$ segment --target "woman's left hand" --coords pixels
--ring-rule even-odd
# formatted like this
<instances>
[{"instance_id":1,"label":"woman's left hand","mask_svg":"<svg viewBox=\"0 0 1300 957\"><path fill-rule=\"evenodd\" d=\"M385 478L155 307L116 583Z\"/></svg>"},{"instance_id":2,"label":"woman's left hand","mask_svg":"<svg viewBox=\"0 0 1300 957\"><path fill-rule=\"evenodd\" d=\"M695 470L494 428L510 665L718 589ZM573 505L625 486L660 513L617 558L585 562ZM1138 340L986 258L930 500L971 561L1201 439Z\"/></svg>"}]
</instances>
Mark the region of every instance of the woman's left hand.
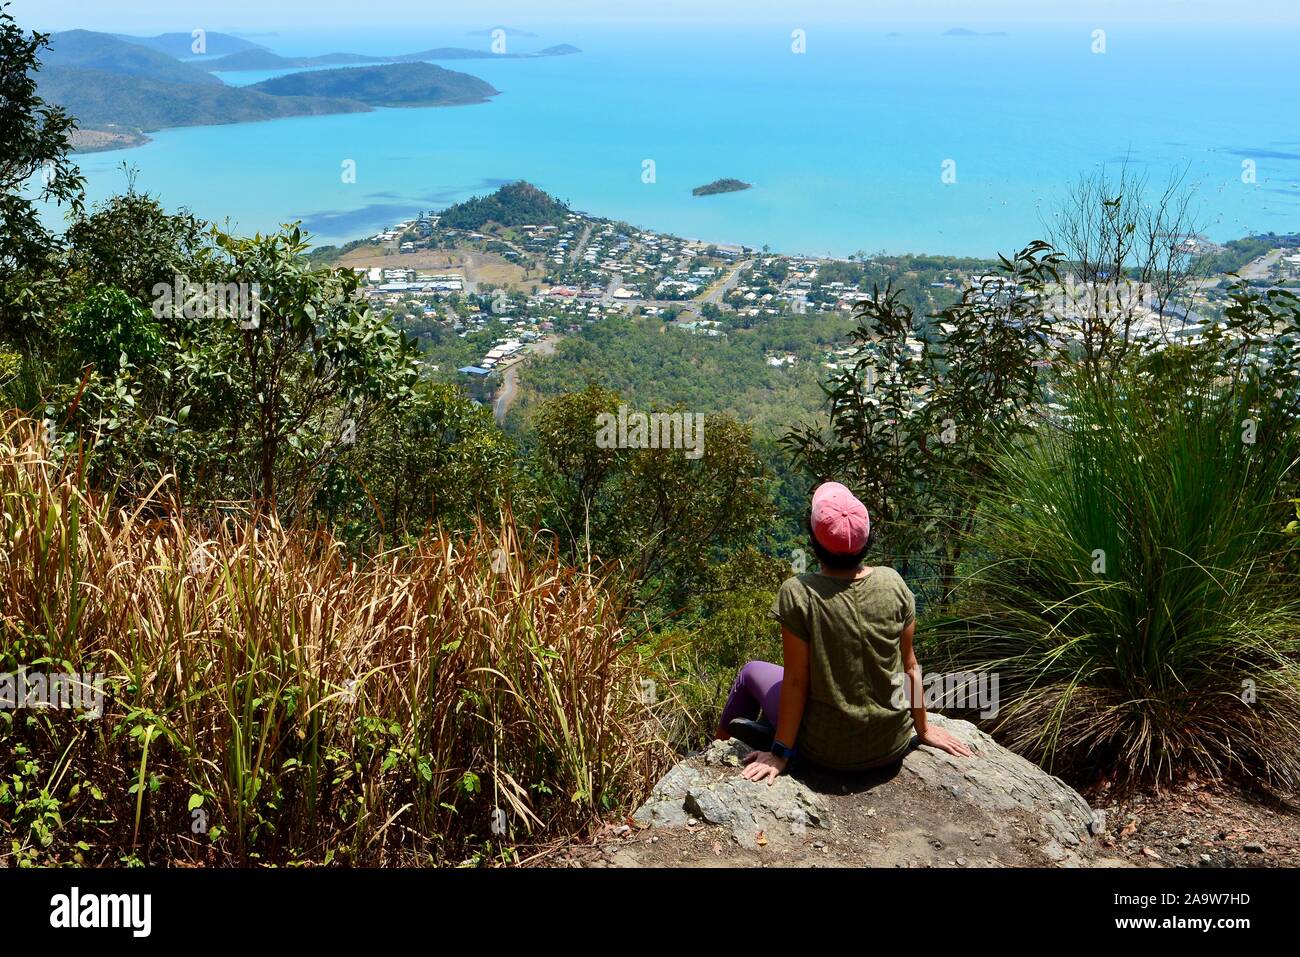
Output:
<instances>
[{"instance_id":1,"label":"woman's left hand","mask_svg":"<svg viewBox=\"0 0 1300 957\"><path fill-rule=\"evenodd\" d=\"M747 766L742 772L742 776L748 780L758 782L765 780L771 785L786 768L788 762L786 758L778 757L767 751L754 751L747 754L744 760Z\"/></svg>"}]
</instances>

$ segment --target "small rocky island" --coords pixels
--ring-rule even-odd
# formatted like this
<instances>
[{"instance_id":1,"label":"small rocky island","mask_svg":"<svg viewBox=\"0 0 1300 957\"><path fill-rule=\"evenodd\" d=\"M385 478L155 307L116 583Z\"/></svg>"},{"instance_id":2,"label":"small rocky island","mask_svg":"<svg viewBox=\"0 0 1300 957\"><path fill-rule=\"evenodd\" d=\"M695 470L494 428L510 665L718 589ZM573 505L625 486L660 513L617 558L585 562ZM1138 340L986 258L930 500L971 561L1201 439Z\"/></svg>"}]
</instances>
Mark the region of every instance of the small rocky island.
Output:
<instances>
[{"instance_id":1,"label":"small rocky island","mask_svg":"<svg viewBox=\"0 0 1300 957\"><path fill-rule=\"evenodd\" d=\"M734 178L722 178L705 185L694 188L691 193L695 196L704 196L722 193L739 191L751 188L753 185Z\"/></svg>"}]
</instances>

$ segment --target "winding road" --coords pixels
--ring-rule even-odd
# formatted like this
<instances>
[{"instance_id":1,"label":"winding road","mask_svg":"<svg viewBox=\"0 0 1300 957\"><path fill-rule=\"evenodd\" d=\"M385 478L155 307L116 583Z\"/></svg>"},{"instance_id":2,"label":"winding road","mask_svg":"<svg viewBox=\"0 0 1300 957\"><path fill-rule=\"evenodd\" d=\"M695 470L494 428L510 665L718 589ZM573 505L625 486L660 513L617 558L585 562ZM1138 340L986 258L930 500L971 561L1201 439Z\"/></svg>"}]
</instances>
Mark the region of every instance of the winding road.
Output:
<instances>
[{"instance_id":1,"label":"winding road","mask_svg":"<svg viewBox=\"0 0 1300 957\"><path fill-rule=\"evenodd\" d=\"M530 351L509 366L502 379L502 383L493 403L493 414L498 425L503 425L510 407L517 398L519 369L525 359L533 355L548 355L554 353L559 336L549 336L538 341Z\"/></svg>"}]
</instances>

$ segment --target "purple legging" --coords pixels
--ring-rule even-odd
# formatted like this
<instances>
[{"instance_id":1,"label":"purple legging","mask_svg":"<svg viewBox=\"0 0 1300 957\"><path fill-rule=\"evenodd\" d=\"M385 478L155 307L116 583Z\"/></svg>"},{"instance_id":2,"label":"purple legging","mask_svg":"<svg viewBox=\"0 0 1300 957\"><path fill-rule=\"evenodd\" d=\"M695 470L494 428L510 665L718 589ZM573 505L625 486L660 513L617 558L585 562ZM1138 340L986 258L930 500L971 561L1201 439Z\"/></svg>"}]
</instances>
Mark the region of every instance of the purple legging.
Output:
<instances>
[{"instance_id":1,"label":"purple legging","mask_svg":"<svg viewBox=\"0 0 1300 957\"><path fill-rule=\"evenodd\" d=\"M731 720L738 718L753 720L759 716L760 710L764 718L774 726L777 724L783 677L783 667L764 661L750 661L742 668L733 684L719 722L721 730L726 730Z\"/></svg>"}]
</instances>

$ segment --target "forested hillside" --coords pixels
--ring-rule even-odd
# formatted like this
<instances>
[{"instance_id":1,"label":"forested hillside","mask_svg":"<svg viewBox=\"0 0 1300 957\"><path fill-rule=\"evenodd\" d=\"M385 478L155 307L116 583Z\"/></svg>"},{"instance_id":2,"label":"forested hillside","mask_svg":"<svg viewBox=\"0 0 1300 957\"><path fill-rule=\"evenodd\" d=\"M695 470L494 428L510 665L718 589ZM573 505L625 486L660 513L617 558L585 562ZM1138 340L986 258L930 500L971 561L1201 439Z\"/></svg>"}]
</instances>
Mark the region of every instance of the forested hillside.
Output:
<instances>
[{"instance_id":1,"label":"forested hillside","mask_svg":"<svg viewBox=\"0 0 1300 957\"><path fill-rule=\"evenodd\" d=\"M481 228L489 222L504 226L535 225L554 225L562 221L568 210L564 205L530 184L520 182L508 185L487 196L475 197L450 207L442 212L442 224L454 228L470 230Z\"/></svg>"}]
</instances>

